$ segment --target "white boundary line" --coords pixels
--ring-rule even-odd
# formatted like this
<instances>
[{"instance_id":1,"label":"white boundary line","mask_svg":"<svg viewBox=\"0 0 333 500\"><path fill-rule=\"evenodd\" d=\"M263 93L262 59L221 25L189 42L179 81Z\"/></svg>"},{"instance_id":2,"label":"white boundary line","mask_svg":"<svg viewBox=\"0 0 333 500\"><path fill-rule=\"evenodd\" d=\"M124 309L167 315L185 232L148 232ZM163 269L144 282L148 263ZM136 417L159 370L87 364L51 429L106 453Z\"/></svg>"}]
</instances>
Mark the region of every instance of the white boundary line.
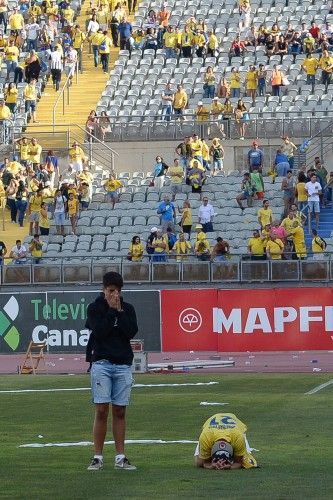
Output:
<instances>
[{"instance_id":1,"label":"white boundary line","mask_svg":"<svg viewBox=\"0 0 333 500\"><path fill-rule=\"evenodd\" d=\"M31 389L9 390L1 390L0 394L17 393L26 393L49 392L56 392L79 391L87 391L92 389L89 387L83 387L81 388L61 388L39 389ZM144 388L149 387L147 388L164 387L172 387L195 386L207 386L219 384L219 382L210 381L212 382L183 383L169 383L162 384L164 383L158 384L134 384L132 388Z\"/></svg>"},{"instance_id":2,"label":"white boundary line","mask_svg":"<svg viewBox=\"0 0 333 500\"><path fill-rule=\"evenodd\" d=\"M317 386L311 390L305 393L305 395L310 395L314 394L327 387L333 384L333 379L325 383L321 384Z\"/></svg>"},{"instance_id":3,"label":"white boundary line","mask_svg":"<svg viewBox=\"0 0 333 500\"><path fill-rule=\"evenodd\" d=\"M79 442L75 442L53 443L34 443L24 444L17 446L20 448L32 448L55 447L63 447L86 446L92 446L94 442L88 441L83 441ZM137 444L144 445L149 444L147 445L154 444L197 444L199 441L187 440L170 440L154 439L134 440L128 439L130 440L125 440L125 444ZM103 444L110 445L114 444L114 441L107 441Z\"/></svg>"}]
</instances>

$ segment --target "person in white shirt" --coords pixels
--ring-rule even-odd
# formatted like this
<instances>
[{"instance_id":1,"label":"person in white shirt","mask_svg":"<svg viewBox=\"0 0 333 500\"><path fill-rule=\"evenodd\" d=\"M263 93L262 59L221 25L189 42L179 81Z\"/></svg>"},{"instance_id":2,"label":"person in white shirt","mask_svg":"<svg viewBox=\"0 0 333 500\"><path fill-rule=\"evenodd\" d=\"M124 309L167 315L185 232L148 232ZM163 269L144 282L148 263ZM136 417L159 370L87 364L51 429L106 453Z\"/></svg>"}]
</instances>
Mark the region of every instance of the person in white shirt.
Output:
<instances>
[{"instance_id":1,"label":"person in white shirt","mask_svg":"<svg viewBox=\"0 0 333 500\"><path fill-rule=\"evenodd\" d=\"M208 232L212 232L214 231L213 226L214 210L212 205L208 203L208 198L204 196L203 201L203 202L199 209L198 214L199 223L200 225L201 223L203 232L207 233Z\"/></svg>"},{"instance_id":2,"label":"person in white shirt","mask_svg":"<svg viewBox=\"0 0 333 500\"><path fill-rule=\"evenodd\" d=\"M313 211L314 212L316 221L317 229L319 225L320 207L319 197L322 193L321 184L317 180L316 174L311 174L310 181L305 184L305 189L308 195L308 201L310 218Z\"/></svg>"},{"instance_id":3,"label":"person in white shirt","mask_svg":"<svg viewBox=\"0 0 333 500\"><path fill-rule=\"evenodd\" d=\"M57 190L55 194L54 203L54 218L57 230L57 234L60 235L64 235L65 213L66 215L67 207L67 198L62 194L61 190Z\"/></svg>"},{"instance_id":4,"label":"person in white shirt","mask_svg":"<svg viewBox=\"0 0 333 500\"><path fill-rule=\"evenodd\" d=\"M73 46L70 46L65 56L65 69L66 75L70 77L70 86L75 72L75 68L78 60L78 56L77 52L74 48Z\"/></svg>"},{"instance_id":5,"label":"person in white shirt","mask_svg":"<svg viewBox=\"0 0 333 500\"><path fill-rule=\"evenodd\" d=\"M54 47L53 50L50 55L50 68L52 77L53 85L53 86L57 92L58 91L60 86L62 70L63 70L63 59L62 52L56 47Z\"/></svg>"},{"instance_id":6,"label":"person in white shirt","mask_svg":"<svg viewBox=\"0 0 333 500\"><path fill-rule=\"evenodd\" d=\"M26 27L27 39L27 47L28 51L34 50L37 51L37 41L40 29L39 25L36 21L36 20L35 16L31 21Z\"/></svg>"},{"instance_id":7,"label":"person in white shirt","mask_svg":"<svg viewBox=\"0 0 333 500\"><path fill-rule=\"evenodd\" d=\"M22 264L26 263L26 259L27 251L26 247L22 244L21 240L16 240L16 244L12 248L9 257L12 258L12 263L15 264Z\"/></svg>"}]
</instances>

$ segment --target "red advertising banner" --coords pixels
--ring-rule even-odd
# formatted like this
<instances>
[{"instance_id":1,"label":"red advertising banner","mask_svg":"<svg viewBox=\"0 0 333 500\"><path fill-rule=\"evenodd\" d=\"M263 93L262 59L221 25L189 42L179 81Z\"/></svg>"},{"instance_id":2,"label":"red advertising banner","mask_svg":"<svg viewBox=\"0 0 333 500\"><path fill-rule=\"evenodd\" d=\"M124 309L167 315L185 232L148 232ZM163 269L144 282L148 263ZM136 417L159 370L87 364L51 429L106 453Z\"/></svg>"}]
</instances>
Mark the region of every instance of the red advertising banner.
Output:
<instances>
[{"instance_id":1,"label":"red advertising banner","mask_svg":"<svg viewBox=\"0 0 333 500\"><path fill-rule=\"evenodd\" d=\"M228 352L261 351L318 350L333 350L333 290L329 288L292 288L288 289L251 289L233 290L199 289L165 290L161 292L162 336L162 351L207 351Z\"/></svg>"}]
</instances>

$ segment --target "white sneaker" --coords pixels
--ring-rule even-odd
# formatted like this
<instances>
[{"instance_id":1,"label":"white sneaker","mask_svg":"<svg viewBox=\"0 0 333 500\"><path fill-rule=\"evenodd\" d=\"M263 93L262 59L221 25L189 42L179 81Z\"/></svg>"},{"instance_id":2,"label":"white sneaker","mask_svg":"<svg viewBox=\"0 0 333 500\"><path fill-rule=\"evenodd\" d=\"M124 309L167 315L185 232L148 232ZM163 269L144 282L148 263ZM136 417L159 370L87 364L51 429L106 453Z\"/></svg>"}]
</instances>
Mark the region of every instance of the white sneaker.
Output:
<instances>
[{"instance_id":1,"label":"white sneaker","mask_svg":"<svg viewBox=\"0 0 333 500\"><path fill-rule=\"evenodd\" d=\"M97 458L93 458L90 464L87 468L87 470L90 470L95 471L103 469L103 461Z\"/></svg>"},{"instance_id":2,"label":"white sneaker","mask_svg":"<svg viewBox=\"0 0 333 500\"><path fill-rule=\"evenodd\" d=\"M126 457L124 457L124 458L118 461L115 461L115 469L134 470L138 469L135 467L137 466L132 465Z\"/></svg>"}]
</instances>

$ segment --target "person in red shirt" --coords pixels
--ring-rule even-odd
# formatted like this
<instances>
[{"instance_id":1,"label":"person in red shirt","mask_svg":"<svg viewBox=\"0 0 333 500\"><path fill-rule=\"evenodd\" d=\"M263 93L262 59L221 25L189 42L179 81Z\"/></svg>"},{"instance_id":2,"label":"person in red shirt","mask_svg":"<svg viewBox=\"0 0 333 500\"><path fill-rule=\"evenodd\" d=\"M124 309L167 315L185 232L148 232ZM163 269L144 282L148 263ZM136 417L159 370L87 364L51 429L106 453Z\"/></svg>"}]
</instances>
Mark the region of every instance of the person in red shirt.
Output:
<instances>
[{"instance_id":1,"label":"person in red shirt","mask_svg":"<svg viewBox=\"0 0 333 500\"><path fill-rule=\"evenodd\" d=\"M243 56L243 53L247 50L246 47L245 42L241 41L239 36L238 34L233 42L232 42L229 55L229 62L231 65L231 61L232 57L239 57Z\"/></svg>"},{"instance_id":2,"label":"person in red shirt","mask_svg":"<svg viewBox=\"0 0 333 500\"><path fill-rule=\"evenodd\" d=\"M311 28L309 30L310 34L311 32L312 37L316 39L316 41L319 37L320 28L317 26L315 22L312 22L311 24Z\"/></svg>"}]
</instances>

